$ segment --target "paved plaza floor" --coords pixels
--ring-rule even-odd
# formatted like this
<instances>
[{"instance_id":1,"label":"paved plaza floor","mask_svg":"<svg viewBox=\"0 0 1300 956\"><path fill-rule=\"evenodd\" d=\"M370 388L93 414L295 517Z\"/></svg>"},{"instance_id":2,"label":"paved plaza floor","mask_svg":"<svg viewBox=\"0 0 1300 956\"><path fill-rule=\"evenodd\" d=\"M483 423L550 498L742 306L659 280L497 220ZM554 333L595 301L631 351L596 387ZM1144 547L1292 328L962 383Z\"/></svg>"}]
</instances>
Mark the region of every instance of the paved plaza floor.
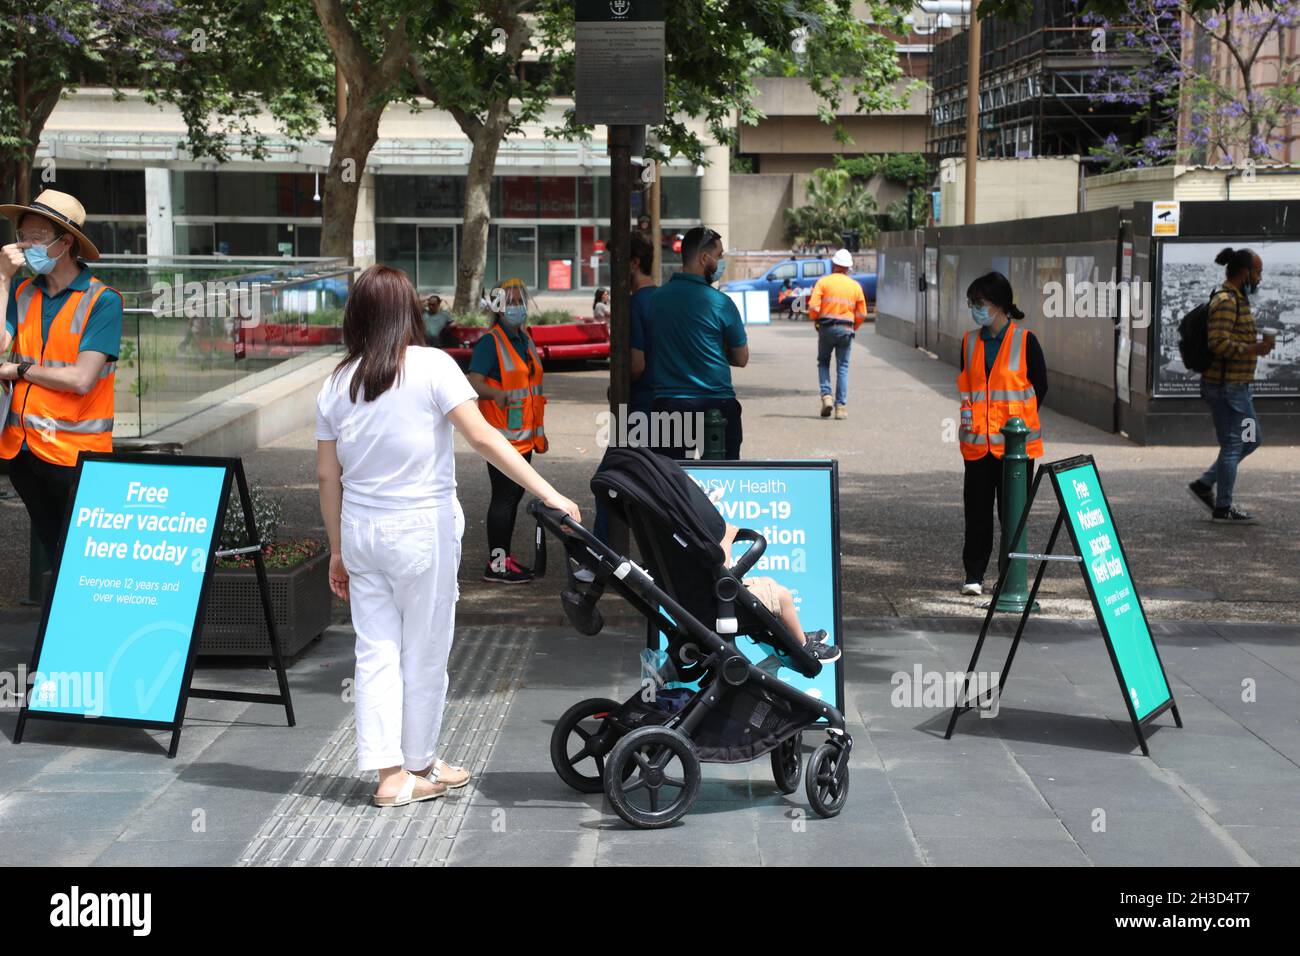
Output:
<instances>
[{"instance_id":1,"label":"paved plaza floor","mask_svg":"<svg viewBox=\"0 0 1300 956\"><path fill-rule=\"evenodd\" d=\"M474 783L443 800L385 812L369 805L372 782L354 773L351 713L352 638L345 606L335 602L333 626L293 662L289 675L299 726L286 728L283 710L261 704L193 699L176 760L167 760L165 735L137 730L32 722L22 745L11 745L16 714L0 709L0 861L9 864L387 865L500 864L858 864L1264 865L1300 863L1300 498L1294 492L1300 449L1266 445L1243 466L1238 492L1263 519L1257 527L1225 529L1211 524L1183 487L1213 457L1208 448L1141 448L1046 410L1048 457L1094 453L1185 724L1160 717L1146 759L1137 750L1119 687L1077 575L1053 569L995 717L964 716L952 741L942 739L948 711L939 705L899 706L904 678L964 670L983 614L976 599L960 598L961 470L956 446L942 441L945 421L956 414L952 368L864 329L855 346L849 420L817 419L813 335L807 328L784 324L752 331L754 359L735 379L745 412L745 458L836 458L840 461L846 714L855 741L849 806L833 821L812 816L801 793L783 797L772 784L769 762L707 767L694 811L665 832L631 831L597 797L578 795L550 767L547 744L555 721L571 703L594 695L626 698L639 687L639 632L629 614L612 614L605 634L582 638L564 624L555 577L508 590L482 585L486 469L464 448L459 457L460 496L468 518L444 753L474 771ZM548 375L550 454L538 461L547 476L591 511L587 481L601 455L595 437L606 372L577 369ZM249 476L284 498L284 536L320 535L311 429L301 430L244 457ZM0 671L14 673L29 660L39 615L17 603L26 589L26 523L19 503L1 500ZM195 686L273 691L274 675L262 666L225 662L198 670ZM1000 619L981 666L995 670L1005 654L1008 622ZM522 518L515 539L523 556L532 530ZM1031 530L1031 549L1046 531L1046 517Z\"/></svg>"}]
</instances>

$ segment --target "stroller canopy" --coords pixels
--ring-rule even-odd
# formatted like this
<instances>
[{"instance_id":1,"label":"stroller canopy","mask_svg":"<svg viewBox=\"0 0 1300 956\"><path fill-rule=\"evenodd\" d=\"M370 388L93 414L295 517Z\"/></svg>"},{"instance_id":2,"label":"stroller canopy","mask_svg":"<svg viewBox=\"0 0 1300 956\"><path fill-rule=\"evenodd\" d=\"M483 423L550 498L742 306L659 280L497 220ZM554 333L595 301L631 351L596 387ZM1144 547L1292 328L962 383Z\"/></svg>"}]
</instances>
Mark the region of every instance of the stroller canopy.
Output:
<instances>
[{"instance_id":1,"label":"stroller canopy","mask_svg":"<svg viewBox=\"0 0 1300 956\"><path fill-rule=\"evenodd\" d=\"M675 461L644 448L610 447L591 482L591 488L598 497L606 498L612 507L620 508L619 496L654 516L664 529L669 529L712 566L722 564L726 558L720 544L726 530L726 523L706 494L682 469ZM609 499L611 490L616 496Z\"/></svg>"}]
</instances>

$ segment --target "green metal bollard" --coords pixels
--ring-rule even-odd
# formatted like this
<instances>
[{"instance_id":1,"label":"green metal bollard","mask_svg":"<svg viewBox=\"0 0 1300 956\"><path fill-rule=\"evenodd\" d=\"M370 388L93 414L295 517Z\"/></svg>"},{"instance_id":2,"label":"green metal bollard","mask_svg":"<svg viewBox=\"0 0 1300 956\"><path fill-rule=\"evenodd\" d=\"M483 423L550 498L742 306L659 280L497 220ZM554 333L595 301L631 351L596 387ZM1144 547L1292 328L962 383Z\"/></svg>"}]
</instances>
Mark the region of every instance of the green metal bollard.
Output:
<instances>
[{"instance_id":1,"label":"green metal bollard","mask_svg":"<svg viewBox=\"0 0 1300 956\"><path fill-rule=\"evenodd\" d=\"M1005 442L1004 447L1002 481L1000 492L1001 506L1001 527L999 557L999 572L1007 568L1009 552L1022 552L1026 551L1027 529L1016 542L1009 541L1023 517L1028 492L1030 460L1025 451L1026 441L1029 430L1021 418L1012 417L1001 430ZM1028 601L1027 567L1024 559L1011 560L995 611L1023 613ZM1034 610L1040 609L1035 601Z\"/></svg>"},{"instance_id":2,"label":"green metal bollard","mask_svg":"<svg viewBox=\"0 0 1300 956\"><path fill-rule=\"evenodd\" d=\"M713 408L705 413L704 446L702 456L703 460L726 460L726 419L720 409Z\"/></svg>"}]
</instances>

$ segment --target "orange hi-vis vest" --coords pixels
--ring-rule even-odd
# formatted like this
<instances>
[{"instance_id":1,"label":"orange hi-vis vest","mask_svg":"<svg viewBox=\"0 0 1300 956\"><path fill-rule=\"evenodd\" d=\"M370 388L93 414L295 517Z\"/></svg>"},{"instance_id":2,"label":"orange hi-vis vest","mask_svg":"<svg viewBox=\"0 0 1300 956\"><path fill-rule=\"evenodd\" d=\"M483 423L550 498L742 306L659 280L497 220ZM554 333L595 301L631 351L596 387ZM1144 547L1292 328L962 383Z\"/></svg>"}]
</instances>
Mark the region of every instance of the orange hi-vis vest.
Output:
<instances>
[{"instance_id":1,"label":"orange hi-vis vest","mask_svg":"<svg viewBox=\"0 0 1300 956\"><path fill-rule=\"evenodd\" d=\"M0 458L11 459L17 455L24 441L35 456L56 465L75 466L79 452L111 452L114 417L115 362L106 362L95 384L86 395L59 391L21 380L14 381L10 408L0 435ZM109 287L93 277L86 291L72 291L49 327L49 341L42 341L42 290L31 278L18 285L14 362L51 367L68 367L77 363L81 337L96 301Z\"/></svg>"},{"instance_id":2,"label":"orange hi-vis vest","mask_svg":"<svg viewBox=\"0 0 1300 956\"><path fill-rule=\"evenodd\" d=\"M814 321L826 320L838 322L852 322L856 330L867 318L867 305L861 285L846 273L832 273L823 277L815 284L808 302L808 317Z\"/></svg>"},{"instance_id":3,"label":"orange hi-vis vest","mask_svg":"<svg viewBox=\"0 0 1300 956\"><path fill-rule=\"evenodd\" d=\"M495 428L522 454L535 450L539 453L546 452L548 445L544 430L544 417L543 368L534 345L528 336L527 360L519 355L503 328L498 324L492 327L489 333L494 339L501 379L486 378L488 385L505 390L508 396L507 408L503 409L493 400L480 398L479 407L486 421Z\"/></svg>"},{"instance_id":4,"label":"orange hi-vis vest","mask_svg":"<svg viewBox=\"0 0 1300 956\"><path fill-rule=\"evenodd\" d=\"M986 381L984 343L978 329L969 331L963 337L964 368L957 378L961 401L961 419L958 434L962 454L965 460L978 460L990 452L999 459L1004 453L1004 437L1000 431L1011 417L1020 417L1028 429L1025 453L1035 460L1044 454L1036 395L1028 377L1027 356L1028 332L1012 321L1004 333L999 351Z\"/></svg>"}]
</instances>

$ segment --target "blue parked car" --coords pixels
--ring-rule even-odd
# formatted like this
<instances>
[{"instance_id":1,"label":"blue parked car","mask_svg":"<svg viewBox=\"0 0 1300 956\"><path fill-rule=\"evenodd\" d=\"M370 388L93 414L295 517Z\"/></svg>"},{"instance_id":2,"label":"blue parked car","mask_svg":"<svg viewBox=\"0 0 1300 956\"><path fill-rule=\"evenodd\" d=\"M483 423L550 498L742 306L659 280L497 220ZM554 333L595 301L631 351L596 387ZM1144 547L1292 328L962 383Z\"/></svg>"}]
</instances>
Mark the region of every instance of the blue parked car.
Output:
<instances>
[{"instance_id":1,"label":"blue parked car","mask_svg":"<svg viewBox=\"0 0 1300 956\"><path fill-rule=\"evenodd\" d=\"M733 292L763 290L768 293L770 307L777 312L791 309L795 298L801 295L805 298L819 279L831 272L831 261L829 257L815 258L791 258L777 263L760 276L755 278L724 282L720 287L722 291ZM851 278L857 280L863 289L869 309L873 309L876 295L876 273L850 273ZM783 297L782 290L788 290L788 294Z\"/></svg>"}]
</instances>

